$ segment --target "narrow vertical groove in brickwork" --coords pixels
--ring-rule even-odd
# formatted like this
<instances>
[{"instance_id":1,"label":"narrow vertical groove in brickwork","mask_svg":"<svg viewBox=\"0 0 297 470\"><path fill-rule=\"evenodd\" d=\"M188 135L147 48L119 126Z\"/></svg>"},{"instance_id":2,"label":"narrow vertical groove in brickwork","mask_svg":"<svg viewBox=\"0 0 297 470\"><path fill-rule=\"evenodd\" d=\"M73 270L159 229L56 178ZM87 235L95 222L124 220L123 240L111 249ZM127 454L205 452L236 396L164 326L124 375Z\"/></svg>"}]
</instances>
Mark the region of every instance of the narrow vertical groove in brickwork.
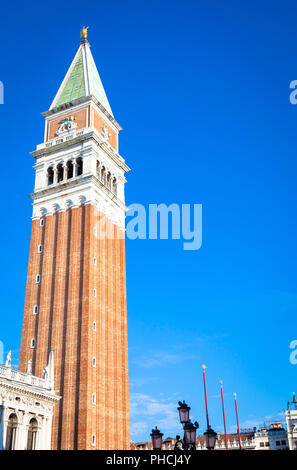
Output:
<instances>
[{"instance_id":1,"label":"narrow vertical groove in brickwork","mask_svg":"<svg viewBox=\"0 0 297 470\"><path fill-rule=\"evenodd\" d=\"M80 385L81 359L81 353L82 347L81 343L82 339L82 319L83 313L82 308L83 302L82 298L83 294L84 270L84 261L85 231L85 208L84 205L81 209L82 214L81 217L81 223L80 260L79 259L80 267L79 292L78 319L77 340L77 352L76 375L76 380L75 403L75 408L74 439L74 449L78 449L78 444L79 406L80 390L79 383Z\"/></svg>"},{"instance_id":2,"label":"narrow vertical groove in brickwork","mask_svg":"<svg viewBox=\"0 0 297 470\"><path fill-rule=\"evenodd\" d=\"M59 392L62 397L59 403L59 419L58 430L57 449L61 450L63 427L62 428L63 423L62 419L63 415L64 399L64 387L65 365L66 339L67 318L68 310L68 296L69 274L70 252L71 231L72 213L70 208L67 212L68 212L68 218L67 241L67 246L66 253L67 251L66 264L66 277L64 299L63 325L62 347L61 368L59 380L60 383Z\"/></svg>"},{"instance_id":3,"label":"narrow vertical groove in brickwork","mask_svg":"<svg viewBox=\"0 0 297 470\"><path fill-rule=\"evenodd\" d=\"M62 360L63 338L64 303L66 281L68 274L66 271L68 254L67 256L68 236L67 228L69 216L67 212L62 212L57 214L59 219L58 227L56 259L55 293L53 306L52 329L52 334L51 345L54 351L55 371L55 387L58 394L60 393L59 387L61 374ZM54 408L54 412L52 428L52 448L57 450L58 446L59 411L59 407L58 405Z\"/></svg>"},{"instance_id":4,"label":"narrow vertical groove in brickwork","mask_svg":"<svg viewBox=\"0 0 297 470\"><path fill-rule=\"evenodd\" d=\"M109 281L110 263L110 257L109 240L107 239L105 244L106 254L106 400L105 404L107 416L107 423L105 423L105 428L106 448L109 449L110 442L111 418L110 399L111 401L110 390L110 364L112 352L110 342L110 334L109 334L111 326L110 323L111 320L110 315L110 305L109 286L108 279ZM107 221L107 234L109 229L109 221Z\"/></svg>"},{"instance_id":5,"label":"narrow vertical groove in brickwork","mask_svg":"<svg viewBox=\"0 0 297 470\"><path fill-rule=\"evenodd\" d=\"M117 228L114 224L113 228L114 238L113 245L114 243L113 252L113 269L114 283L113 298L114 320L115 336L114 340L115 344L114 363L115 372L114 373L114 410L115 418L115 448L118 449L120 448L119 443L119 438L121 431L121 412L118 401L120 393L118 376L119 372L118 368L119 350L119 338L121 325L120 320L118 317L117 299L118 285L117 273L118 265L118 252L117 245L118 247L117 234Z\"/></svg>"},{"instance_id":6,"label":"narrow vertical groove in brickwork","mask_svg":"<svg viewBox=\"0 0 297 470\"><path fill-rule=\"evenodd\" d=\"M130 436L129 433L130 426L129 423L129 399L128 376L128 350L127 327L126 286L126 279L125 256L125 244L124 239L121 242L121 264L120 262L121 270L121 296L122 324L123 346L123 359L122 368L123 372L122 376L123 384L123 409L125 420L125 427L123 435L124 437L124 444L128 449Z\"/></svg>"},{"instance_id":7,"label":"narrow vertical groove in brickwork","mask_svg":"<svg viewBox=\"0 0 297 470\"><path fill-rule=\"evenodd\" d=\"M97 355L99 363L97 386L97 401L96 408L98 409L97 413L97 421L98 445L100 449L104 448L104 429L102 421L102 416L101 407L104 399L103 388L104 364L104 349L103 336L102 334L104 326L103 301L103 291L102 268L102 241L99 236L95 241L97 261L96 273L98 281L97 281L99 297L96 313L97 329L96 333ZM96 222L99 221L101 214L96 209Z\"/></svg>"},{"instance_id":8,"label":"narrow vertical groove in brickwork","mask_svg":"<svg viewBox=\"0 0 297 470\"><path fill-rule=\"evenodd\" d=\"M29 359L32 358L32 352L30 349L30 340L35 334L35 324L37 319L33 317L32 310L34 305L37 303L39 286L35 284L35 275L39 273L35 271L39 270L38 261L36 256L35 247L37 252L36 244L39 239L38 226L39 221L35 220L32 222L31 237L27 277L26 292L24 310L23 326L22 331L21 346L21 350L19 364L20 371L26 371L26 366Z\"/></svg>"},{"instance_id":9,"label":"narrow vertical groove in brickwork","mask_svg":"<svg viewBox=\"0 0 297 470\"><path fill-rule=\"evenodd\" d=\"M50 301L49 324L48 344L47 351L47 355L48 357L49 353L51 347L52 337L53 315L53 311L55 294L55 286L56 288L55 280L57 273L56 274L57 252L58 232L59 218L59 214L55 213L53 217L55 221L54 234L53 260L52 270L51 289Z\"/></svg>"},{"instance_id":10,"label":"narrow vertical groove in brickwork","mask_svg":"<svg viewBox=\"0 0 297 470\"><path fill-rule=\"evenodd\" d=\"M107 333L108 327L107 302L107 256L106 245L107 241L103 238L101 242L102 272L101 271L102 279L102 315L103 319L102 328L102 344L103 348L102 352L103 372L102 378L103 382L102 387L101 417L101 421L103 430L103 436L102 434L104 450L106 449L108 444L107 422L105 422L109 419L105 420L105 415L104 410L107 406L107 392L108 394L107 385Z\"/></svg>"},{"instance_id":11,"label":"narrow vertical groove in brickwork","mask_svg":"<svg viewBox=\"0 0 297 470\"><path fill-rule=\"evenodd\" d=\"M53 216L46 217L46 228L44 236L44 244L42 264L40 288L40 312L38 315L38 330L36 334L36 355L35 374L41 377L43 368L47 365L48 356L48 338L49 326L50 304L51 286L53 265L54 245L54 236L55 220Z\"/></svg>"},{"instance_id":12,"label":"narrow vertical groove in brickwork","mask_svg":"<svg viewBox=\"0 0 297 470\"><path fill-rule=\"evenodd\" d=\"M39 307L39 313L35 317L31 319L33 325L35 319L35 324L34 333L33 337L37 339L38 337L38 329L41 310L42 309L41 304L41 287L42 277L43 261L44 255L43 251L40 255L39 263L36 259L36 263L32 262L33 266L36 265L37 269L35 274L35 276L33 272L34 279L37 274L41 274L41 282L35 285L35 289L37 290L36 303ZM33 352L32 363L32 373L36 375L36 348ZM34 237L33 255L33 261L37 254L38 238L38 233L36 238ZM44 245L45 234L46 222L46 218L44 227L40 227L42 234L42 244ZM37 225L35 222L35 229L37 229ZM30 307L33 308L33 303ZM30 314L30 308L28 313ZM34 281L35 283L35 278Z\"/></svg>"},{"instance_id":13,"label":"narrow vertical groove in brickwork","mask_svg":"<svg viewBox=\"0 0 297 470\"><path fill-rule=\"evenodd\" d=\"M96 322L96 332L92 332L94 340L95 346L96 355L98 359L98 371L96 379L94 386L94 391L96 394L96 405L94 406L95 410L95 424L98 448L102 448L102 432L100 424L100 415L97 411L100 402L101 388L102 366L102 355L100 349L100 336L101 310L102 299L101 288L100 267L101 263L100 256L100 239L95 237L92 229L91 231L91 235L93 242L93 254L97 260L97 266L93 268L94 276L94 284L96 285L99 297L99 299L93 312L93 318ZM97 209L95 209L94 214L94 226L98 221L99 213Z\"/></svg>"},{"instance_id":14,"label":"narrow vertical groove in brickwork","mask_svg":"<svg viewBox=\"0 0 297 470\"><path fill-rule=\"evenodd\" d=\"M91 386L90 380L91 374L91 357L90 348L91 342L89 338L90 329L88 328L91 308L90 309L90 303L92 298L90 294L91 289L90 282L90 241L91 219L91 206L87 205L85 208L85 219L83 235L84 239L84 254L83 273L84 281L82 285L82 291L81 295L82 301L81 341L80 364L79 400L78 415L78 434L77 449L88 449L88 440L90 441L89 433L91 416L91 403L89 397L89 390Z\"/></svg>"}]
</instances>

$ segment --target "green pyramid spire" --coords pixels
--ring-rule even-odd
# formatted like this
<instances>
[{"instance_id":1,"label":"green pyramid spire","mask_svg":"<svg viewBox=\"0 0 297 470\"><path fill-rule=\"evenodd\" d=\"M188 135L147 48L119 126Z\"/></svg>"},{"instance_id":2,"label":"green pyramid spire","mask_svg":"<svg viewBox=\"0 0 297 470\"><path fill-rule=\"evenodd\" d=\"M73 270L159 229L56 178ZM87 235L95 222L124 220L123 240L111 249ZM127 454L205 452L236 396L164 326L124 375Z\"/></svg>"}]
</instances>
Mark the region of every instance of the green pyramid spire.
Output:
<instances>
[{"instance_id":1,"label":"green pyramid spire","mask_svg":"<svg viewBox=\"0 0 297 470\"><path fill-rule=\"evenodd\" d=\"M91 52L89 42L85 39L83 39L75 57L68 71L56 96L50 108L51 109L85 96L93 95L108 112L109 114L113 116L106 94Z\"/></svg>"},{"instance_id":2,"label":"green pyramid spire","mask_svg":"<svg viewBox=\"0 0 297 470\"><path fill-rule=\"evenodd\" d=\"M85 85L83 65L83 61L82 52L80 52L76 62L60 94L55 106L59 106L63 104L84 96L85 96Z\"/></svg>"}]
</instances>

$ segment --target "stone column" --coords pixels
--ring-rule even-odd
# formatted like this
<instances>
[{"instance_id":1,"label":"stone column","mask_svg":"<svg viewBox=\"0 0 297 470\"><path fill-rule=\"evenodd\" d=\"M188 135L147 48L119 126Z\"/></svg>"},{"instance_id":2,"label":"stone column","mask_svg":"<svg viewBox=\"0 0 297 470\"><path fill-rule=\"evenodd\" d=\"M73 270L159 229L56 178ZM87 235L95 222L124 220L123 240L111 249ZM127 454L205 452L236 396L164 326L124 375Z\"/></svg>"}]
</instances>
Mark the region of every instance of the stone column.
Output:
<instances>
[{"instance_id":1,"label":"stone column","mask_svg":"<svg viewBox=\"0 0 297 470\"><path fill-rule=\"evenodd\" d=\"M5 448L5 442L4 438L5 434L5 417L4 406L0 406L0 450L4 450Z\"/></svg>"},{"instance_id":2,"label":"stone column","mask_svg":"<svg viewBox=\"0 0 297 470\"><path fill-rule=\"evenodd\" d=\"M24 410L24 412L19 411L15 414L17 414L18 420L18 424L16 434L16 444L15 449L18 450L26 450L27 446L28 428L28 421L27 414Z\"/></svg>"},{"instance_id":3,"label":"stone column","mask_svg":"<svg viewBox=\"0 0 297 470\"><path fill-rule=\"evenodd\" d=\"M63 165L63 181L66 181L67 179L67 162L64 162Z\"/></svg>"},{"instance_id":4,"label":"stone column","mask_svg":"<svg viewBox=\"0 0 297 470\"><path fill-rule=\"evenodd\" d=\"M42 440L43 436L43 418L44 417L38 416L37 422L38 423L37 430L35 438L35 445L34 450L43 450L43 444Z\"/></svg>"},{"instance_id":5,"label":"stone column","mask_svg":"<svg viewBox=\"0 0 297 470\"><path fill-rule=\"evenodd\" d=\"M54 172L53 184L56 184L57 183L58 171L56 166L53 170Z\"/></svg>"},{"instance_id":6,"label":"stone column","mask_svg":"<svg viewBox=\"0 0 297 470\"><path fill-rule=\"evenodd\" d=\"M51 443L52 425L52 415L48 415L50 416L46 416L44 422L44 450L51 450Z\"/></svg>"},{"instance_id":7,"label":"stone column","mask_svg":"<svg viewBox=\"0 0 297 470\"><path fill-rule=\"evenodd\" d=\"M77 165L78 167L76 160L73 160L73 177L76 177L77 175Z\"/></svg>"},{"instance_id":8,"label":"stone column","mask_svg":"<svg viewBox=\"0 0 297 470\"><path fill-rule=\"evenodd\" d=\"M6 447L6 443L7 431L8 421L8 417L10 413L8 410L7 406L4 405L3 408L3 430L4 428L3 436L4 450Z\"/></svg>"}]
</instances>

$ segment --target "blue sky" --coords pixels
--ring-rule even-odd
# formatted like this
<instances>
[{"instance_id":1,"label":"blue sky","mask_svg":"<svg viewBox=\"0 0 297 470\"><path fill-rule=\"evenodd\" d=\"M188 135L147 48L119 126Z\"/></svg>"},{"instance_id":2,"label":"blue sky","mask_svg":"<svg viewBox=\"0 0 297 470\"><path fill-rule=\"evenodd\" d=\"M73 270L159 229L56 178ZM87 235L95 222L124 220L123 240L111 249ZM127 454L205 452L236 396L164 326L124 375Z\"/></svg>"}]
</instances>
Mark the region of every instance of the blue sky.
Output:
<instances>
[{"instance_id":1,"label":"blue sky","mask_svg":"<svg viewBox=\"0 0 297 470\"><path fill-rule=\"evenodd\" d=\"M20 342L30 231L31 203L27 195L33 191L33 159L29 154L43 138L43 119L39 113L48 109L79 45L79 30L83 24L88 25L92 51L114 114L124 129L120 137L120 152L132 170L127 176L126 204L137 203L203 203L203 245L199 251L184 251L180 240L127 240L127 280L132 439L147 440L152 426L158 424L166 436L180 431L176 409L177 400L184 399L192 405L192 417L199 420L202 433L206 428L201 363L207 364L210 422L217 431L222 429L219 380L223 378L228 429L235 429L233 391L237 392L241 425L247 427L280 416L296 385L297 367L289 363L289 343L297 337L296 324L297 290L296 247L297 107L289 103L289 83L297 77L297 6L295 1L272 2L263 0L237 1L162 1L64 2L6 2L1 8L1 29L2 37L0 77L5 89L5 104L0 106L2 174L2 229L0 234L2 247L0 337L5 350L13 349L16 364Z\"/></svg>"}]
</instances>

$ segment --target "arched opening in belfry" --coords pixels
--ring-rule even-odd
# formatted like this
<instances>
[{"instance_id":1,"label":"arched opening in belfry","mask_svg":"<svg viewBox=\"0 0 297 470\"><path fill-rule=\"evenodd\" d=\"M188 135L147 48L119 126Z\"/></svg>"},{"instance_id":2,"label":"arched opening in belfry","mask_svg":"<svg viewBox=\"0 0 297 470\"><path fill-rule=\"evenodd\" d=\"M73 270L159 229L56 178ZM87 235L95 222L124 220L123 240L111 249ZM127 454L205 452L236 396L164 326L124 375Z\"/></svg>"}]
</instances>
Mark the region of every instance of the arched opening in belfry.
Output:
<instances>
[{"instance_id":1,"label":"arched opening in belfry","mask_svg":"<svg viewBox=\"0 0 297 470\"><path fill-rule=\"evenodd\" d=\"M101 169L101 181L105 186L106 182L106 170L104 166L102 166Z\"/></svg>"},{"instance_id":2,"label":"arched opening in belfry","mask_svg":"<svg viewBox=\"0 0 297 470\"><path fill-rule=\"evenodd\" d=\"M63 181L64 175L64 169L62 164L59 164L57 167L57 182L59 182Z\"/></svg>"},{"instance_id":3,"label":"arched opening in belfry","mask_svg":"<svg viewBox=\"0 0 297 470\"><path fill-rule=\"evenodd\" d=\"M117 194L117 180L115 176L112 181L112 191L116 196Z\"/></svg>"},{"instance_id":4,"label":"arched opening in belfry","mask_svg":"<svg viewBox=\"0 0 297 470\"><path fill-rule=\"evenodd\" d=\"M36 419L37 418L32 418L29 423L28 433L27 442L27 450L35 450L36 448L37 439L38 423Z\"/></svg>"},{"instance_id":5,"label":"arched opening in belfry","mask_svg":"<svg viewBox=\"0 0 297 470\"><path fill-rule=\"evenodd\" d=\"M108 189L112 190L111 189L111 174L109 171L107 174L106 186L107 184Z\"/></svg>"},{"instance_id":6,"label":"arched opening in belfry","mask_svg":"<svg viewBox=\"0 0 297 470\"><path fill-rule=\"evenodd\" d=\"M47 171L47 177L48 185L49 185L53 184L54 180L54 171L52 167L49 167Z\"/></svg>"},{"instance_id":7,"label":"arched opening in belfry","mask_svg":"<svg viewBox=\"0 0 297 470\"><path fill-rule=\"evenodd\" d=\"M96 164L96 174L99 179L100 179L100 163L97 159Z\"/></svg>"},{"instance_id":8,"label":"arched opening in belfry","mask_svg":"<svg viewBox=\"0 0 297 470\"><path fill-rule=\"evenodd\" d=\"M6 436L6 447L5 445L6 450L13 450L15 449L16 437L17 428L18 424L18 420L16 414L12 413L9 417L8 420Z\"/></svg>"},{"instance_id":9,"label":"arched opening in belfry","mask_svg":"<svg viewBox=\"0 0 297 470\"><path fill-rule=\"evenodd\" d=\"M73 177L73 163L70 159L67 163L67 179L69 179Z\"/></svg>"},{"instance_id":10,"label":"arched opening in belfry","mask_svg":"<svg viewBox=\"0 0 297 470\"><path fill-rule=\"evenodd\" d=\"M82 175L83 171L83 161L81 157L80 157L76 160L77 168L77 176L78 176Z\"/></svg>"}]
</instances>

